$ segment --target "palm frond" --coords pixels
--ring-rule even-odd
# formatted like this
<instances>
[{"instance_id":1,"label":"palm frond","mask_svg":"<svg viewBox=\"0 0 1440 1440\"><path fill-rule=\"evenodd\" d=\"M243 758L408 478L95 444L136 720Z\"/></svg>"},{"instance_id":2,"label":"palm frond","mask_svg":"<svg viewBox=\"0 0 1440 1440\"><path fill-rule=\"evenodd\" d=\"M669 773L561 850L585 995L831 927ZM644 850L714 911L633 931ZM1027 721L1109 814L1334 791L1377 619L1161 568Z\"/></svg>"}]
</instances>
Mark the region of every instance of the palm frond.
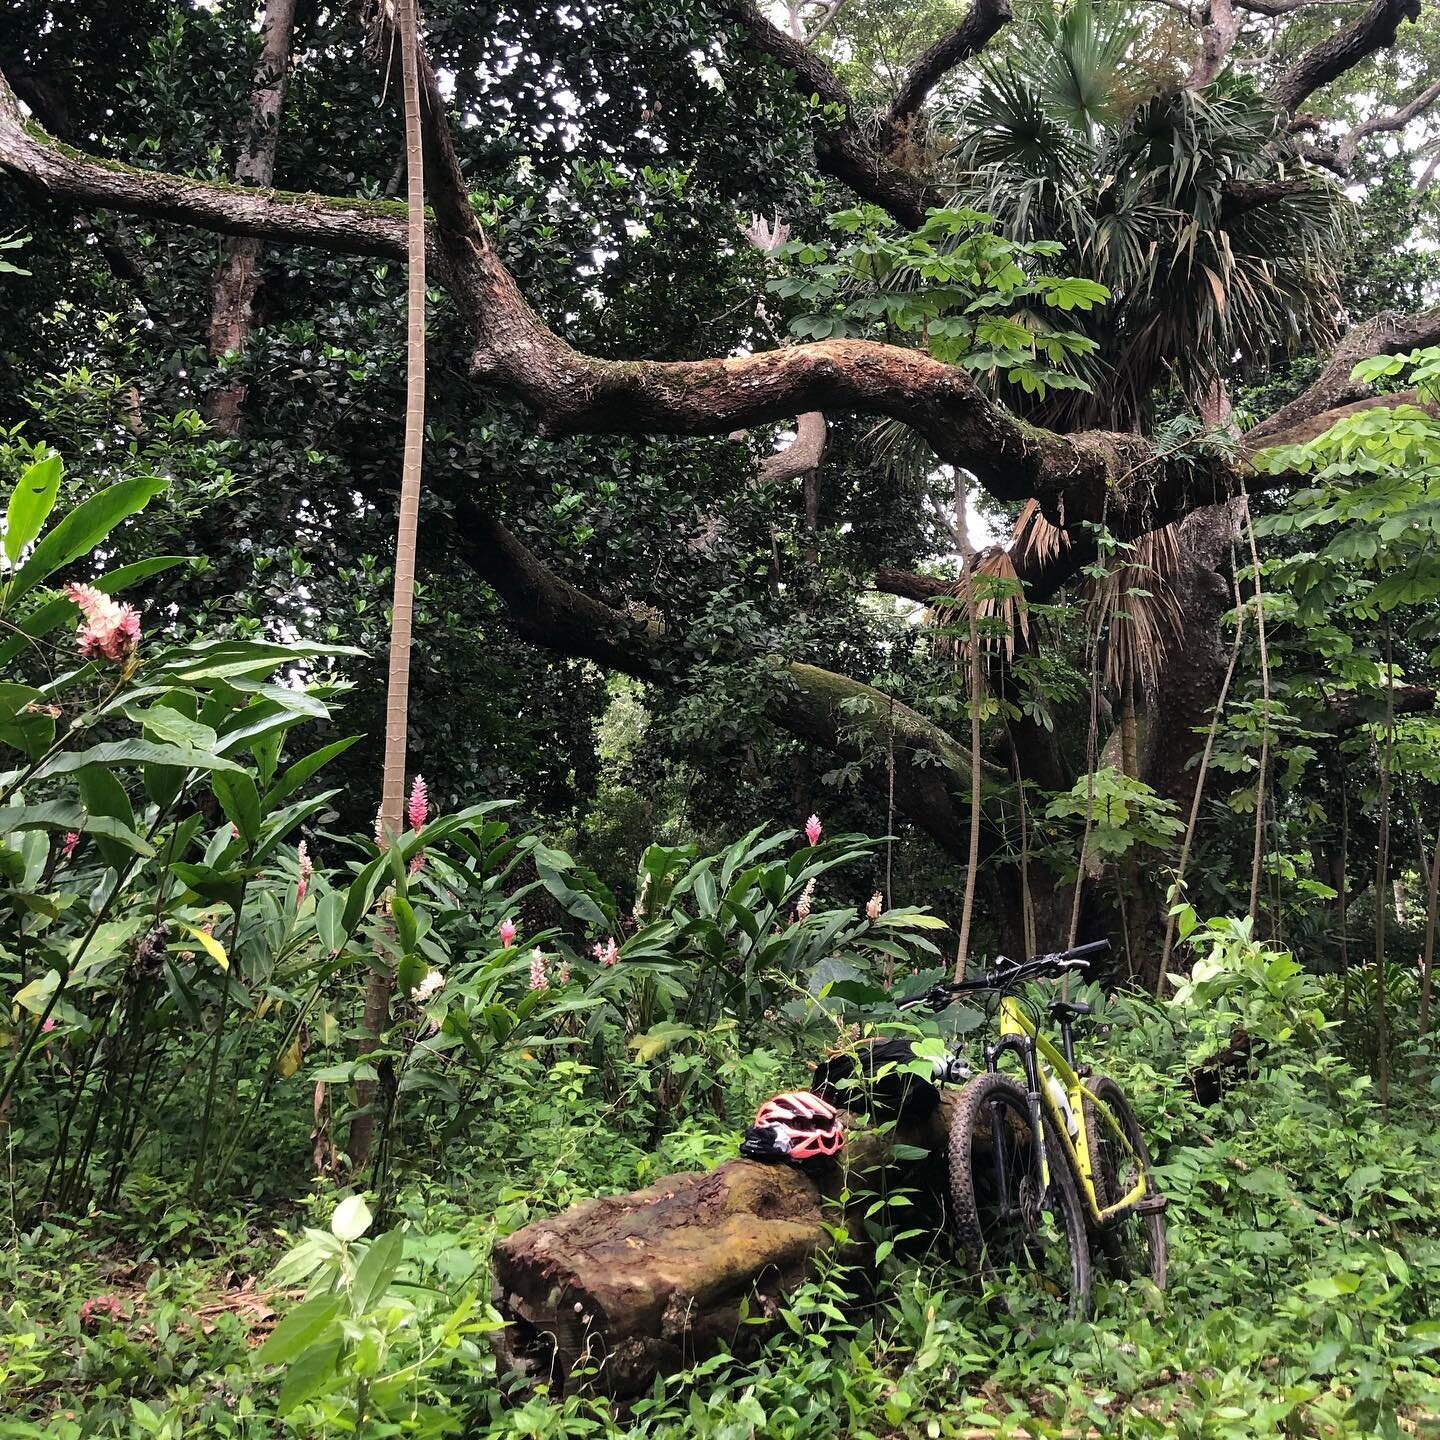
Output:
<instances>
[{"instance_id":1,"label":"palm frond","mask_svg":"<svg viewBox=\"0 0 1440 1440\"><path fill-rule=\"evenodd\" d=\"M1124 563L1087 585L1088 622L1102 638L1102 669L1104 684L1122 692L1128 683L1142 687L1148 695L1156 691L1163 662L1182 633L1183 617L1170 582L1180 566L1179 532L1173 524L1140 536Z\"/></svg>"},{"instance_id":2,"label":"palm frond","mask_svg":"<svg viewBox=\"0 0 1440 1440\"><path fill-rule=\"evenodd\" d=\"M1049 522L1041 511L1038 501L1031 499L1026 501L1013 525L1010 548L1029 564L1044 566L1057 557L1063 548L1067 548L1070 540L1063 530Z\"/></svg>"},{"instance_id":3,"label":"palm frond","mask_svg":"<svg viewBox=\"0 0 1440 1440\"><path fill-rule=\"evenodd\" d=\"M1006 549L997 547L984 551L952 586L948 597L924 611L923 623L935 631L934 642L937 653L958 667L969 662L969 626L956 618L965 616L973 585L981 655L997 657L1003 653L1008 662L1013 662L1018 641L1028 642L1030 634L1029 610L1012 557Z\"/></svg>"}]
</instances>

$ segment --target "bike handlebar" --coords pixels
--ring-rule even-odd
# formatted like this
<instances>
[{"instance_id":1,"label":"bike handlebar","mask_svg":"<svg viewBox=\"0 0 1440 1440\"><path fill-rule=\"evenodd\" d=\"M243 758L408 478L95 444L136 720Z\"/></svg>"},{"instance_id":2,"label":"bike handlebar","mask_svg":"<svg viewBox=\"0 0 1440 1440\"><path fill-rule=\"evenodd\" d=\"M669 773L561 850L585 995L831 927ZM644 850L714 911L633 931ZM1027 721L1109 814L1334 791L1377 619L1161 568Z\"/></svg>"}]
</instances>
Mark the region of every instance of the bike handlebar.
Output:
<instances>
[{"instance_id":1,"label":"bike handlebar","mask_svg":"<svg viewBox=\"0 0 1440 1440\"><path fill-rule=\"evenodd\" d=\"M1061 951L1045 953L1023 962L1013 962L1002 956L998 957L995 967L975 979L938 984L929 990L900 1002L897 1008L904 1010L927 1004L938 1011L960 994L989 991L1004 992L1024 980L1048 975L1056 977L1074 971L1083 971L1090 965L1087 957L1110 951L1110 942L1103 939Z\"/></svg>"}]
</instances>

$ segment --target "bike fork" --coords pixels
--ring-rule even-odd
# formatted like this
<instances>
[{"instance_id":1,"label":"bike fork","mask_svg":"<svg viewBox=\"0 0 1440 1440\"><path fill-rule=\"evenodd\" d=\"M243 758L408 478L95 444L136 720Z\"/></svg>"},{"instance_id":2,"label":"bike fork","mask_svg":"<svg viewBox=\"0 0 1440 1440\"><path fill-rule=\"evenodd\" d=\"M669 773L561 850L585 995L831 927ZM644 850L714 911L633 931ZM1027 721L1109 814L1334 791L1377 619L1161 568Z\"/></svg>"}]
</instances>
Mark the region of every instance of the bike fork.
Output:
<instances>
[{"instance_id":1,"label":"bike fork","mask_svg":"<svg viewBox=\"0 0 1440 1440\"><path fill-rule=\"evenodd\" d=\"M992 1073L997 1073L999 1056L1006 1050L1014 1050L1023 1060L1026 1079L1026 1095L1034 1147L1038 1160L1037 1168L1042 1196L1048 1191L1050 1180L1044 1127L1038 1062L1033 1044L1023 1044L1017 1036L1009 1036L985 1046L986 1068ZM1008 1165L1004 1146L1000 1142L998 1126L1003 1115L1003 1106L996 1104L992 1109L992 1143L995 1151L997 1180L1002 1198L1010 1195L1007 1171Z\"/></svg>"}]
</instances>

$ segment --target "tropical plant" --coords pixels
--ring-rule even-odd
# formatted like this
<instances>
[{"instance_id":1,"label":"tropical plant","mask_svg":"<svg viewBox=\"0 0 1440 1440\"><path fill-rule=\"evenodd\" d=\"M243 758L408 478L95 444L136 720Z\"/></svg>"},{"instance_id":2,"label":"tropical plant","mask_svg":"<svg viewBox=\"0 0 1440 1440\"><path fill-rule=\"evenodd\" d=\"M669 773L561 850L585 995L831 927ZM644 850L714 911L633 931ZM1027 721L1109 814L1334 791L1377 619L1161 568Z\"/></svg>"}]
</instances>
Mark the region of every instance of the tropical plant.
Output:
<instances>
[{"instance_id":1,"label":"tropical plant","mask_svg":"<svg viewBox=\"0 0 1440 1440\"><path fill-rule=\"evenodd\" d=\"M1080 317L1080 329L1095 341L1102 380L1085 392L1054 397L1044 411L1068 425L1101 424L1124 431L1154 418L1157 377L1168 376L1191 404L1208 413L1217 386L1233 369L1327 340L1336 310L1336 269L1343 251L1342 209L1336 192L1311 178L1300 180L1272 104L1248 82L1229 74L1205 89L1157 83L1145 48L1155 37L1127 12L1093 5L1037 10L1033 27L986 52L969 87L940 117L956 143L950 161L966 202L994 217L1001 232L1019 242L1054 241L1062 245L1063 266L1106 286L1113 297L1105 309Z\"/></svg>"}]
</instances>

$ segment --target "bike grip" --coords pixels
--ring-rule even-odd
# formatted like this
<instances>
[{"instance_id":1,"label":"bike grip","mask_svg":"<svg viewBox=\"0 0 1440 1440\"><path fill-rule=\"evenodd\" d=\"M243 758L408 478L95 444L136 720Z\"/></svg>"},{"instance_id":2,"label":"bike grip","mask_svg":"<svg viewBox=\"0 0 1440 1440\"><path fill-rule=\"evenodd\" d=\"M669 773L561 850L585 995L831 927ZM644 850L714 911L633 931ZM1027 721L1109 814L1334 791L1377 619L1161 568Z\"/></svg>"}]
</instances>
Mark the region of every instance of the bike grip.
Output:
<instances>
[{"instance_id":1,"label":"bike grip","mask_svg":"<svg viewBox=\"0 0 1440 1440\"><path fill-rule=\"evenodd\" d=\"M1109 952L1112 946L1108 939L1101 939L1071 948L1062 953L1064 959L1074 959L1094 954L1099 954Z\"/></svg>"}]
</instances>

